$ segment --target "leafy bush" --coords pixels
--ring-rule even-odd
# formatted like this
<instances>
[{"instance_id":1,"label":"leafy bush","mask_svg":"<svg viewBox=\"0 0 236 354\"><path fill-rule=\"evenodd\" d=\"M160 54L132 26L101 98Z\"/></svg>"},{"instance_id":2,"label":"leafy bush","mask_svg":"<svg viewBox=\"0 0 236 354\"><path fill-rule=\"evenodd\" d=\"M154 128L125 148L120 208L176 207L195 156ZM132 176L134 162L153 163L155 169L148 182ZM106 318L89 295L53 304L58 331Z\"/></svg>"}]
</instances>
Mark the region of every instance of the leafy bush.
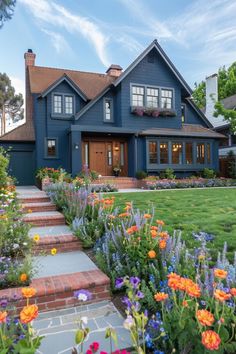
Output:
<instances>
[{"instance_id":1,"label":"leafy bush","mask_svg":"<svg viewBox=\"0 0 236 354\"><path fill-rule=\"evenodd\" d=\"M99 175L98 174L96 171L88 169L89 168L85 167L84 168L78 175L78 177L85 179L87 179L91 181L93 181L97 180Z\"/></svg>"},{"instance_id":2,"label":"leafy bush","mask_svg":"<svg viewBox=\"0 0 236 354\"><path fill-rule=\"evenodd\" d=\"M136 178L139 180L145 179L147 177L147 173L145 171L141 170L139 171L137 171L136 174Z\"/></svg>"},{"instance_id":3,"label":"leafy bush","mask_svg":"<svg viewBox=\"0 0 236 354\"><path fill-rule=\"evenodd\" d=\"M174 173L174 170L170 168L168 168L166 169L160 173L160 178L163 179L175 179L176 177Z\"/></svg>"},{"instance_id":4,"label":"leafy bush","mask_svg":"<svg viewBox=\"0 0 236 354\"><path fill-rule=\"evenodd\" d=\"M9 165L9 157L6 151L1 147L0 148L0 188L8 186L9 178L7 170Z\"/></svg>"},{"instance_id":5,"label":"leafy bush","mask_svg":"<svg viewBox=\"0 0 236 354\"><path fill-rule=\"evenodd\" d=\"M230 178L236 178L236 157L233 151L231 151L233 150L229 151L227 156L228 158L228 174Z\"/></svg>"},{"instance_id":6,"label":"leafy bush","mask_svg":"<svg viewBox=\"0 0 236 354\"><path fill-rule=\"evenodd\" d=\"M44 168L39 168L36 172L36 177L42 180L46 178L49 178L53 183L58 182L69 181L71 180L70 176L64 169L60 168L56 169L47 167L42 167Z\"/></svg>"},{"instance_id":7,"label":"leafy bush","mask_svg":"<svg viewBox=\"0 0 236 354\"><path fill-rule=\"evenodd\" d=\"M216 177L216 174L214 170L212 169L204 168L202 172L202 174L203 178L210 179L212 179Z\"/></svg>"}]
</instances>

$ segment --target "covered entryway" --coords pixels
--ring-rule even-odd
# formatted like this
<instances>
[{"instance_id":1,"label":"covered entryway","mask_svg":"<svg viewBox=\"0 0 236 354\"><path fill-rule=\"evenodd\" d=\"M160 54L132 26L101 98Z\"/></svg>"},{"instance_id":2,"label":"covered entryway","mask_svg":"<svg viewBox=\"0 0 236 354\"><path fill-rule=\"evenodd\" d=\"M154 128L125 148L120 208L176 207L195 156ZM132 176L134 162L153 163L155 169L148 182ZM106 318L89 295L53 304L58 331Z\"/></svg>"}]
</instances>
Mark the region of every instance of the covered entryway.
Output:
<instances>
[{"instance_id":1,"label":"covered entryway","mask_svg":"<svg viewBox=\"0 0 236 354\"><path fill-rule=\"evenodd\" d=\"M104 138L89 137L83 139L82 160L83 166L88 166L90 169L95 171L103 176L113 176L113 167L118 167L121 169L120 176L128 176L128 148L126 139L121 139L112 137L112 139Z\"/></svg>"}]
</instances>

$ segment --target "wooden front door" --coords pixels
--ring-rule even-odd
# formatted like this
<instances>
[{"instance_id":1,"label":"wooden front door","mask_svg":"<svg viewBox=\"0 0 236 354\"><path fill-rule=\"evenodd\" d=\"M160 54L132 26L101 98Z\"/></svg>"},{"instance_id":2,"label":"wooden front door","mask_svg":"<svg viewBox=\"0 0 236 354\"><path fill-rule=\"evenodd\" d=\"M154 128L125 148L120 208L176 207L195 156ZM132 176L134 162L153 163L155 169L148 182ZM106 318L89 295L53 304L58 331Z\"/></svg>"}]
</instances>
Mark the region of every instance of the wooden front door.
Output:
<instances>
[{"instance_id":1,"label":"wooden front door","mask_svg":"<svg viewBox=\"0 0 236 354\"><path fill-rule=\"evenodd\" d=\"M128 172L128 152L127 141L118 139L111 140L107 139L90 138L83 141L83 147L82 151L83 159L83 165L88 166L90 170L94 170L95 171L103 176L113 176L113 167L119 166L121 170L120 176L127 176Z\"/></svg>"},{"instance_id":2,"label":"wooden front door","mask_svg":"<svg viewBox=\"0 0 236 354\"><path fill-rule=\"evenodd\" d=\"M89 158L90 164L89 162L90 168L90 169L95 171L102 175L106 175L106 146L105 142L94 142L89 144Z\"/></svg>"}]
</instances>

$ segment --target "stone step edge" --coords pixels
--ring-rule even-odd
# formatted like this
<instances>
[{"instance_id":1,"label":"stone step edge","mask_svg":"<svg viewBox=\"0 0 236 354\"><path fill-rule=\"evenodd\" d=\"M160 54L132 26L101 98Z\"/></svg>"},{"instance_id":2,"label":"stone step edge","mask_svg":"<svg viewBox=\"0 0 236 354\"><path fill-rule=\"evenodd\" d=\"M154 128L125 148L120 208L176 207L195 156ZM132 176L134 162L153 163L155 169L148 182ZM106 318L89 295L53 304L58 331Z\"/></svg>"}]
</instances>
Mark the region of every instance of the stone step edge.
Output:
<instances>
[{"instance_id":1,"label":"stone step edge","mask_svg":"<svg viewBox=\"0 0 236 354\"><path fill-rule=\"evenodd\" d=\"M26 197L24 198L18 197L18 199L21 204L30 203L36 203L40 202L38 203L45 202L50 202L50 198L46 196L43 196L39 197Z\"/></svg>"},{"instance_id":2,"label":"stone step edge","mask_svg":"<svg viewBox=\"0 0 236 354\"><path fill-rule=\"evenodd\" d=\"M33 250L36 254L40 254L40 252L43 252L50 253L50 252L52 248L56 248L58 253L71 252L69 251L81 250L83 249L82 242L75 236L71 234L67 234L69 235L53 235L41 237L39 241L36 243L34 243Z\"/></svg>"},{"instance_id":3,"label":"stone step edge","mask_svg":"<svg viewBox=\"0 0 236 354\"><path fill-rule=\"evenodd\" d=\"M30 285L36 289L36 295L29 300L30 304L36 304L40 311L48 311L48 310L64 308L73 306L77 306L82 303L73 297L74 291L84 289L89 290L92 295L91 303L110 299L110 280L100 269L69 274L33 279ZM22 298L21 288L11 288L9 289L0 290L0 299L10 299L14 297L20 299L12 303L15 308L16 307L18 313L26 304L26 299Z\"/></svg>"},{"instance_id":4,"label":"stone step edge","mask_svg":"<svg viewBox=\"0 0 236 354\"><path fill-rule=\"evenodd\" d=\"M28 216L23 216L23 221L28 222L34 221L55 220L59 220L64 219L64 215L60 213L53 215L48 215L46 210L45 215L37 215L37 216L32 213L28 214Z\"/></svg>"}]
</instances>

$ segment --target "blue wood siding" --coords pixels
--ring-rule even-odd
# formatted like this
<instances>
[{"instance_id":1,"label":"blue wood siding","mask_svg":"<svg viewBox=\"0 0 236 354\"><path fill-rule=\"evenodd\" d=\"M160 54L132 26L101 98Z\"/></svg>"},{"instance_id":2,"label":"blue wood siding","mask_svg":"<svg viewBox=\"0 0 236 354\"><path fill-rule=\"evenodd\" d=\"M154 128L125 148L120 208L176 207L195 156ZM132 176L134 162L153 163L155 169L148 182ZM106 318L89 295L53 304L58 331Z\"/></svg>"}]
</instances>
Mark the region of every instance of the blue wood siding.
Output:
<instances>
[{"instance_id":1,"label":"blue wood siding","mask_svg":"<svg viewBox=\"0 0 236 354\"><path fill-rule=\"evenodd\" d=\"M204 126L202 127L207 127L207 125L190 105L187 101L183 101L183 102L185 105L185 123L188 124L196 124Z\"/></svg>"}]
</instances>

